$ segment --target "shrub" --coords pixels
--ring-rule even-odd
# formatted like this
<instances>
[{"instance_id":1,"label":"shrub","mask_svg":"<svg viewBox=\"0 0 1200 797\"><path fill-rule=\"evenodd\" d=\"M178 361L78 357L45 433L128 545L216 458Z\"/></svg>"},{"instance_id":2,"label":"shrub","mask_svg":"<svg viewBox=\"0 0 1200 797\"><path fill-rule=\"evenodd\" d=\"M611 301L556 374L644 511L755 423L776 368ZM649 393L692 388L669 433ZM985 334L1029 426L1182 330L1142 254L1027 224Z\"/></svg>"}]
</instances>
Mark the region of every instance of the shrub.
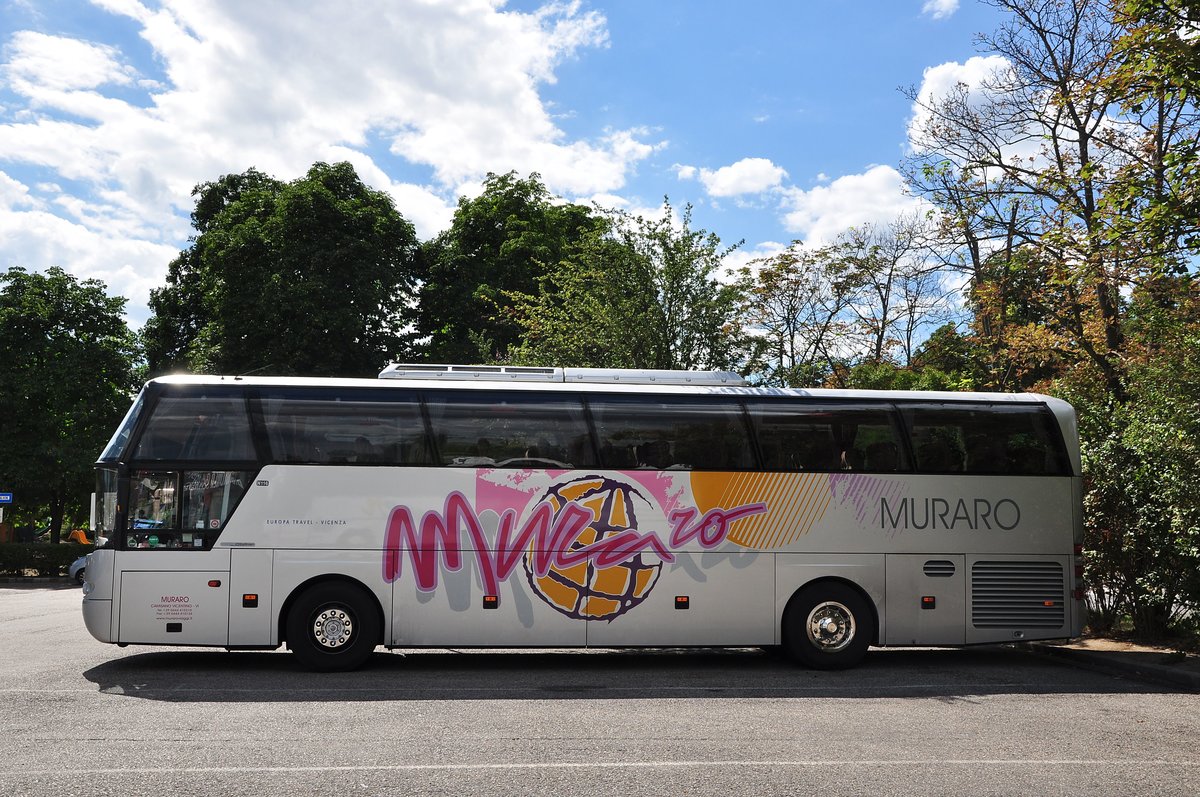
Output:
<instances>
[{"instance_id":1,"label":"shrub","mask_svg":"<svg viewBox=\"0 0 1200 797\"><path fill-rule=\"evenodd\" d=\"M0 543L0 574L12 576L55 576L66 575L68 566L76 559L94 549L94 545L70 544L53 545L42 543Z\"/></svg>"}]
</instances>

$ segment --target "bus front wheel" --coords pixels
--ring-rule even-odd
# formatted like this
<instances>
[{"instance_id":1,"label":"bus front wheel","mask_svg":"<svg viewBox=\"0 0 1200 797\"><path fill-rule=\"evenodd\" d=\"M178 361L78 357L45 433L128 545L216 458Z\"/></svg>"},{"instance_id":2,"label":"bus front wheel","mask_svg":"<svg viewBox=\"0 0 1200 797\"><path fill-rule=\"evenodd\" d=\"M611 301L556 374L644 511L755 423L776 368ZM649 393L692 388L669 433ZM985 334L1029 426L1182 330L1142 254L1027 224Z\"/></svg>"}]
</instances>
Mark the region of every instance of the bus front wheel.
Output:
<instances>
[{"instance_id":1,"label":"bus front wheel","mask_svg":"<svg viewBox=\"0 0 1200 797\"><path fill-rule=\"evenodd\" d=\"M843 669L855 666L864 658L872 637L872 614L866 601L856 590L842 583L828 582L807 586L792 598L784 612L782 630L784 648L793 659L804 666L815 669Z\"/></svg>"},{"instance_id":2,"label":"bus front wheel","mask_svg":"<svg viewBox=\"0 0 1200 797\"><path fill-rule=\"evenodd\" d=\"M361 667L371 655L380 637L379 620L371 598L361 587L349 583L326 582L309 587L296 599L289 612L286 624L288 647L306 669L323 672L346 671Z\"/></svg>"}]
</instances>

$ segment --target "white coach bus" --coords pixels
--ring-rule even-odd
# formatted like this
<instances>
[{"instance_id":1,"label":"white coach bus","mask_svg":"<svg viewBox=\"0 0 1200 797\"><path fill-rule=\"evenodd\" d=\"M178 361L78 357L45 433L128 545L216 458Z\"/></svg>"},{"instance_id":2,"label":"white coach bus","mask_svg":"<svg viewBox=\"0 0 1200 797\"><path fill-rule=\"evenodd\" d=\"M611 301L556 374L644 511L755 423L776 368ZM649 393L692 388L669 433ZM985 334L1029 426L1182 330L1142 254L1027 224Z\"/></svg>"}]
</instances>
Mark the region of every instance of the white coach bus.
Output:
<instances>
[{"instance_id":1,"label":"white coach bus","mask_svg":"<svg viewBox=\"0 0 1200 797\"><path fill-rule=\"evenodd\" d=\"M729 373L391 365L376 380L175 376L151 380L98 461L97 534L108 539L87 563L83 610L88 631L103 643L273 649L285 643L306 668L341 671L362 665L377 647L781 646L800 663L819 669L858 664L869 646L952 646L1078 636L1083 622L1080 465L1074 411L1064 402L1041 395L758 389Z\"/></svg>"}]
</instances>

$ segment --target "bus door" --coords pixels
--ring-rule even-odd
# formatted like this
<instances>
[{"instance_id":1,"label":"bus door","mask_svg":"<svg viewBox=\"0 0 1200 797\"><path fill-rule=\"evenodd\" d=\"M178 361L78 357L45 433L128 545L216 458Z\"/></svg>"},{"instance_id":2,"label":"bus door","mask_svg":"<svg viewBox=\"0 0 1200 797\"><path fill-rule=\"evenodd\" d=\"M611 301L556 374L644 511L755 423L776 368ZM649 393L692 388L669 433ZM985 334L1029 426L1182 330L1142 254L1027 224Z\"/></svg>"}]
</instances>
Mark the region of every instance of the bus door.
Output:
<instances>
[{"instance_id":1,"label":"bus door","mask_svg":"<svg viewBox=\"0 0 1200 797\"><path fill-rule=\"evenodd\" d=\"M123 529L116 532L119 606L117 610L117 642L140 644L224 645L229 641L231 551L216 542L252 476L252 471L217 470L147 466L130 471L128 506Z\"/></svg>"}]
</instances>

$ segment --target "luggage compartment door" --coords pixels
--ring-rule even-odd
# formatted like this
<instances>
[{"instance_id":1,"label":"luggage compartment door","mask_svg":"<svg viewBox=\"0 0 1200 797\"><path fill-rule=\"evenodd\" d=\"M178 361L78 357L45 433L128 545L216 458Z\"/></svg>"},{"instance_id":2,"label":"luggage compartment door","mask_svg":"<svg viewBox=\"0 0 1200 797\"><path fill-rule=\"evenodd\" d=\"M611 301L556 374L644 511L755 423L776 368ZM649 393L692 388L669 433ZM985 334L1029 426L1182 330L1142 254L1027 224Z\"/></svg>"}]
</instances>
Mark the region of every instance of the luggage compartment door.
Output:
<instances>
[{"instance_id":1,"label":"luggage compartment door","mask_svg":"<svg viewBox=\"0 0 1200 797\"><path fill-rule=\"evenodd\" d=\"M965 587L966 581L964 555L920 554L889 554L885 562L885 645L963 645L966 641Z\"/></svg>"},{"instance_id":2,"label":"luggage compartment door","mask_svg":"<svg viewBox=\"0 0 1200 797\"><path fill-rule=\"evenodd\" d=\"M229 573L221 571L162 572L158 571L126 571L120 577L121 596L117 642L135 644L226 645L228 637L228 615Z\"/></svg>"}]
</instances>

